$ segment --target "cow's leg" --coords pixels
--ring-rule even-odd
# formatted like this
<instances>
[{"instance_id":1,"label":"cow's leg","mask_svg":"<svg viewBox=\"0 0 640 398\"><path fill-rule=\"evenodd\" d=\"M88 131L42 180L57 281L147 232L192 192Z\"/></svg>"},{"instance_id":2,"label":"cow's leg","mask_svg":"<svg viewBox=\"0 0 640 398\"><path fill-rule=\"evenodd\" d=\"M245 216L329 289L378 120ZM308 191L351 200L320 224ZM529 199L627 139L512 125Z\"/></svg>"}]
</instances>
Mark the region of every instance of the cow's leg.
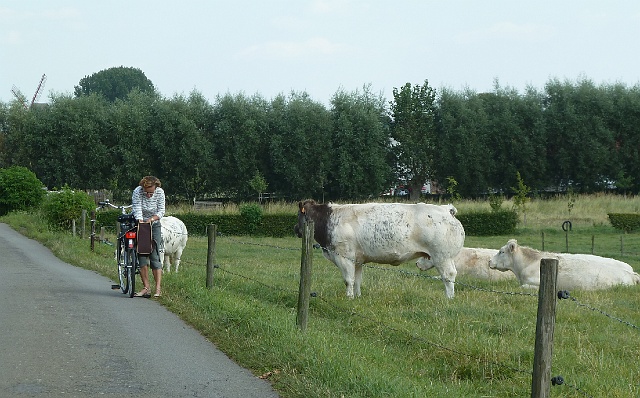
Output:
<instances>
[{"instance_id":1,"label":"cow's leg","mask_svg":"<svg viewBox=\"0 0 640 398\"><path fill-rule=\"evenodd\" d=\"M173 261L175 264L175 271L177 274L181 259L182 249L179 248L176 252L173 257Z\"/></svg>"},{"instance_id":2,"label":"cow's leg","mask_svg":"<svg viewBox=\"0 0 640 398\"><path fill-rule=\"evenodd\" d=\"M171 269L171 259L169 255L165 252L163 256L161 256L163 263L163 270L164 268L166 273L170 273Z\"/></svg>"},{"instance_id":3,"label":"cow's leg","mask_svg":"<svg viewBox=\"0 0 640 398\"><path fill-rule=\"evenodd\" d=\"M335 260L336 264L341 271L346 288L346 294L348 298L354 298L355 271L355 267L354 263L339 256Z\"/></svg>"},{"instance_id":4,"label":"cow's leg","mask_svg":"<svg viewBox=\"0 0 640 398\"><path fill-rule=\"evenodd\" d=\"M162 267L163 272L167 273L168 271L169 273L170 269L166 269L168 262L166 253L160 253L160 260Z\"/></svg>"},{"instance_id":5,"label":"cow's leg","mask_svg":"<svg viewBox=\"0 0 640 398\"><path fill-rule=\"evenodd\" d=\"M448 298L453 298L455 294L455 289L454 285L457 272L453 259L448 259L438 262L433 264L438 270L439 272L445 287L445 293Z\"/></svg>"},{"instance_id":6,"label":"cow's leg","mask_svg":"<svg viewBox=\"0 0 640 398\"><path fill-rule=\"evenodd\" d=\"M361 264L355 264L355 268L354 291L355 297L360 297L361 295L361 287L362 279L363 265Z\"/></svg>"}]
</instances>

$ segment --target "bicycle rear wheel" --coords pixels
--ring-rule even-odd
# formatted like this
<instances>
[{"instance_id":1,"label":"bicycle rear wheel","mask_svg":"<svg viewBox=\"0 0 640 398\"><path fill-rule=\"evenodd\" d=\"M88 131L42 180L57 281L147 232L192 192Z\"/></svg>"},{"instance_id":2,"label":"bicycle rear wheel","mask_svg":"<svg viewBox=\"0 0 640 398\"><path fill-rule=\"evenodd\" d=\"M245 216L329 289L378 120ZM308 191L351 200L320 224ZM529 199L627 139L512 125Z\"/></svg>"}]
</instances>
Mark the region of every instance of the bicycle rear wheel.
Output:
<instances>
[{"instance_id":1,"label":"bicycle rear wheel","mask_svg":"<svg viewBox=\"0 0 640 398\"><path fill-rule=\"evenodd\" d=\"M128 293L130 288L129 284L129 280L127 277L127 271L126 267L127 257L127 251L125 247L124 243L121 239L118 243L117 253L116 253L118 269L118 273L120 288L123 294Z\"/></svg>"},{"instance_id":2,"label":"bicycle rear wheel","mask_svg":"<svg viewBox=\"0 0 640 398\"><path fill-rule=\"evenodd\" d=\"M129 288L129 297L133 298L135 294L135 275L137 259L137 254L135 250L131 249L127 249L127 253L126 258L127 256L126 269L126 278L128 282Z\"/></svg>"}]
</instances>

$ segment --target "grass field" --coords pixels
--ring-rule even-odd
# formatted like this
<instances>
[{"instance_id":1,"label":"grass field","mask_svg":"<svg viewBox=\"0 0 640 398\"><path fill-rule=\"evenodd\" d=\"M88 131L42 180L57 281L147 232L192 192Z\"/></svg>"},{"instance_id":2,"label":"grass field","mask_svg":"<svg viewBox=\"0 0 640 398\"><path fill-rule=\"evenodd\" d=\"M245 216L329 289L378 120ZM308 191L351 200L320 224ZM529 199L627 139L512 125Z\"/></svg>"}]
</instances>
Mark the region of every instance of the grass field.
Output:
<instances>
[{"instance_id":1,"label":"grass field","mask_svg":"<svg viewBox=\"0 0 640 398\"><path fill-rule=\"evenodd\" d=\"M216 268L213 289L205 288L207 245L206 237L190 236L179 274L165 274L162 303L200 331L238 363L269 379L282 397L530 397L537 304L537 293L519 288L516 282L495 282L458 278L455 299L446 300L443 285L432 272L422 273L411 263L395 267L372 264L365 269L361 299L347 300L339 271L315 250L309 320L305 333L295 327L302 240L293 237L280 239L222 236L216 238ZM637 286L590 292L571 291L572 300L559 300L553 354L552 376L562 375L566 383L552 388L552 397L640 397L640 328L640 298ZM624 260L640 272L640 233L622 235L608 224L606 212L639 212L640 199L602 195L577 198L570 208L568 198L528 202L526 227L522 222L515 236L467 237L465 246L498 248L514 237L522 244L540 249L544 239L545 250L565 251L568 242L570 252L595 254ZM116 278L111 246L100 244L90 253L88 241L49 231L35 215L17 214L0 219L18 230L43 242L64 260ZM459 212L488 207L485 202L456 202ZM564 220L571 220L573 229L567 234L560 228ZM279 211L295 211L295 204L281 204Z\"/></svg>"}]
</instances>

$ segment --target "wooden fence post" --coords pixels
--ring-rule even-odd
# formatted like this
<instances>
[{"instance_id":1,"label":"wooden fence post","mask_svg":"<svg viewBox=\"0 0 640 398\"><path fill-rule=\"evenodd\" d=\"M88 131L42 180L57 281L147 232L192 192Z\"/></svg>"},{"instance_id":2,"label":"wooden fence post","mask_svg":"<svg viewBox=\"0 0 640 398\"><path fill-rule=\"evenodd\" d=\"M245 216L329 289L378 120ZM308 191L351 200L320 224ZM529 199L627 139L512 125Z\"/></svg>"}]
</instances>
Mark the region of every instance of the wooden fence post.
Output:
<instances>
[{"instance_id":1,"label":"wooden fence post","mask_svg":"<svg viewBox=\"0 0 640 398\"><path fill-rule=\"evenodd\" d=\"M312 261L313 255L314 225L314 221L307 221L304 225L302 241L302 249L301 260L299 293L296 324L301 331L305 331L307 326L311 284Z\"/></svg>"},{"instance_id":2,"label":"wooden fence post","mask_svg":"<svg viewBox=\"0 0 640 398\"><path fill-rule=\"evenodd\" d=\"M86 222L87 210L85 209L82 210L81 219L81 239L84 239L86 235Z\"/></svg>"},{"instance_id":3,"label":"wooden fence post","mask_svg":"<svg viewBox=\"0 0 640 398\"><path fill-rule=\"evenodd\" d=\"M208 245L206 273L206 286L209 290L213 288L213 273L215 266L215 249L217 230L217 224L210 224L207 229L208 235Z\"/></svg>"},{"instance_id":4,"label":"wooden fence post","mask_svg":"<svg viewBox=\"0 0 640 398\"><path fill-rule=\"evenodd\" d=\"M548 398L550 394L551 369L555 323L558 263L558 259L551 259L543 258L540 262L540 283L538 295L538 307L536 327L536 334L535 343L531 398Z\"/></svg>"},{"instance_id":5,"label":"wooden fence post","mask_svg":"<svg viewBox=\"0 0 640 398\"><path fill-rule=\"evenodd\" d=\"M92 253L94 250L95 230L96 217L96 213L97 212L93 211L91 213L91 225L90 246Z\"/></svg>"}]
</instances>

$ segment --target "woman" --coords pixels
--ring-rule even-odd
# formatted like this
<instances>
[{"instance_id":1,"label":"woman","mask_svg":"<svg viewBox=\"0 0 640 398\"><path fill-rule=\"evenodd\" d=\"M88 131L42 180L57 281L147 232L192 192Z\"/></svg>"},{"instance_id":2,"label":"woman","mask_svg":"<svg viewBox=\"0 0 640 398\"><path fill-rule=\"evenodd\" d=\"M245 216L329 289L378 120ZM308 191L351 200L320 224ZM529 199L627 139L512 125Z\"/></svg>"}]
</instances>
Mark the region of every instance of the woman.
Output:
<instances>
[{"instance_id":1,"label":"woman","mask_svg":"<svg viewBox=\"0 0 640 398\"><path fill-rule=\"evenodd\" d=\"M138 222L150 222L152 225L152 239L154 243L152 251L149 255L139 255L140 270L140 274L144 288L134 295L137 297L151 297L151 292L149 278L148 267L150 264L156 285L154 297L161 297L162 264L159 257L164 254L163 242L161 234L161 225L159 221L163 216L165 212L165 195L159 179L153 176L146 176L141 179L138 187L133 191L132 198L132 211Z\"/></svg>"}]
</instances>

